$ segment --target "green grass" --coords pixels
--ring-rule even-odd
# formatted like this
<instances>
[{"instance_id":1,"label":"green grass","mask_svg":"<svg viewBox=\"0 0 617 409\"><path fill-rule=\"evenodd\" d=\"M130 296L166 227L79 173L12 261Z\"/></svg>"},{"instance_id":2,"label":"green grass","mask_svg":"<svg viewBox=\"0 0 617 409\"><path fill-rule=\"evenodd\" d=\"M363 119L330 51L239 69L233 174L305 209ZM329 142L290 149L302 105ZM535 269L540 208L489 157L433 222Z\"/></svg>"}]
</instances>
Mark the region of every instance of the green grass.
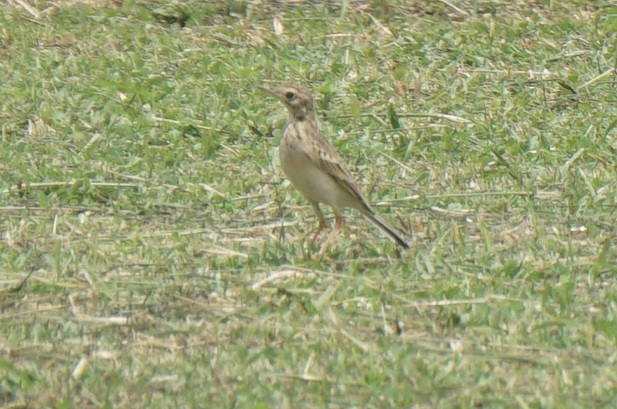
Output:
<instances>
[{"instance_id":1,"label":"green grass","mask_svg":"<svg viewBox=\"0 0 617 409\"><path fill-rule=\"evenodd\" d=\"M614 1L528 2L405 1L297 2L117 2L100 0L77 2L45 1L11 2L0 5L0 158L0 407L34 407L226 407L609 408L617 405L617 78L617 5ZM293 81L314 88L322 130L345 157L377 211L403 232L413 249L403 253L360 215L347 211L348 226L322 262L310 262L306 236L317 224L309 205L286 183L276 161L276 149L286 114L281 104L255 90L256 85ZM273 29L274 17L284 29L278 36Z\"/></svg>"}]
</instances>

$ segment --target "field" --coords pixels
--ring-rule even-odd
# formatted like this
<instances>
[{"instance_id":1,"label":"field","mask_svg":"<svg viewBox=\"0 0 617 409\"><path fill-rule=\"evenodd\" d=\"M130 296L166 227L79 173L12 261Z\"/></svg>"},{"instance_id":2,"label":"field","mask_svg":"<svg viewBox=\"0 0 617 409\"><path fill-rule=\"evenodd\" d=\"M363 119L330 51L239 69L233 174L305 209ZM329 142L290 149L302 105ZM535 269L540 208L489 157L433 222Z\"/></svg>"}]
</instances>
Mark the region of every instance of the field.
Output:
<instances>
[{"instance_id":1,"label":"field","mask_svg":"<svg viewBox=\"0 0 617 409\"><path fill-rule=\"evenodd\" d=\"M0 9L0 408L317 408L617 408L617 1L407 1L399 0L299 1L63 1L7 0ZM375 210L406 237L412 249L403 252L356 211L346 211L346 228L322 260L313 261L307 239L318 224L310 206L287 182L278 164L277 147L287 115L282 104L255 88L285 82L301 84L313 90L321 129L343 156Z\"/></svg>"}]
</instances>

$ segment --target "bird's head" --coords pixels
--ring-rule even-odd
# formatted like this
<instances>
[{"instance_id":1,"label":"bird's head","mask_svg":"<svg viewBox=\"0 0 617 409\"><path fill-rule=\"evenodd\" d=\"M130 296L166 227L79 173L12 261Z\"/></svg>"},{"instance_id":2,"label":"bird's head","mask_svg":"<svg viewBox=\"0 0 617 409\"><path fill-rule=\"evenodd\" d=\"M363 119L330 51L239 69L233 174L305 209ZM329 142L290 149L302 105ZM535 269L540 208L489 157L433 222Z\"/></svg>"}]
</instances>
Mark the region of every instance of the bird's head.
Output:
<instances>
[{"instance_id":1,"label":"bird's head","mask_svg":"<svg viewBox=\"0 0 617 409\"><path fill-rule=\"evenodd\" d=\"M292 117L296 120L303 120L309 118L314 118L314 114L313 99L310 91L300 87L292 85L283 85L271 88L265 87L257 87L261 90L270 94L280 100L288 109Z\"/></svg>"}]
</instances>

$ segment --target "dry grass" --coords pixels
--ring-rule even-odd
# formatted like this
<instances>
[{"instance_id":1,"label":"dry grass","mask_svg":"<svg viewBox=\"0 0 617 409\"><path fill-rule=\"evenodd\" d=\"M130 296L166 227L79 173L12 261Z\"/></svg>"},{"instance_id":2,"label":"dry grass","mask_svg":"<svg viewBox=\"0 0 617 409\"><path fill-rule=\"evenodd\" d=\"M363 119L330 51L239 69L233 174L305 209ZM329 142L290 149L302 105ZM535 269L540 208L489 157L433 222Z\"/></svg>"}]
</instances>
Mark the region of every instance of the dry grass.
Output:
<instances>
[{"instance_id":1,"label":"dry grass","mask_svg":"<svg viewBox=\"0 0 617 409\"><path fill-rule=\"evenodd\" d=\"M0 156L0 369L0 402L7 407L436 407L611 407L615 404L616 276L615 60L615 2L512 3L508 2L323 2L319 8L308 2L30 2L13 0L1 6L0 66L7 75L0 91ZM310 209L281 176L275 150L285 116L278 105L253 92L257 84L284 80L298 81L315 88L321 126L349 163L379 212L404 231L413 249L403 254L359 216L348 211L349 226L323 263L310 263L305 238L316 222Z\"/></svg>"}]
</instances>

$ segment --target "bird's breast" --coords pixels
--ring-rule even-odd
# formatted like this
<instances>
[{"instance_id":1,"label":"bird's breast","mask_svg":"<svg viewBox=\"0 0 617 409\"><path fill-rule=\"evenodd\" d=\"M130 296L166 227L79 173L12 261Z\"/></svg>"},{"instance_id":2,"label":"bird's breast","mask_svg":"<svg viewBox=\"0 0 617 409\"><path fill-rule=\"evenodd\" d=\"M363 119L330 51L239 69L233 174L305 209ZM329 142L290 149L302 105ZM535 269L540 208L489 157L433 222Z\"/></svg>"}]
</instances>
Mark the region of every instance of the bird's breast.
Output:
<instances>
[{"instance_id":1,"label":"bird's breast","mask_svg":"<svg viewBox=\"0 0 617 409\"><path fill-rule=\"evenodd\" d=\"M285 132L279 148L279 157L282 168L286 176L297 190L308 200L326 204L336 209L353 206L355 202L353 197L338 185L335 179L330 176L326 171L313 161L307 151L312 146L304 141L302 137L295 136Z\"/></svg>"}]
</instances>

